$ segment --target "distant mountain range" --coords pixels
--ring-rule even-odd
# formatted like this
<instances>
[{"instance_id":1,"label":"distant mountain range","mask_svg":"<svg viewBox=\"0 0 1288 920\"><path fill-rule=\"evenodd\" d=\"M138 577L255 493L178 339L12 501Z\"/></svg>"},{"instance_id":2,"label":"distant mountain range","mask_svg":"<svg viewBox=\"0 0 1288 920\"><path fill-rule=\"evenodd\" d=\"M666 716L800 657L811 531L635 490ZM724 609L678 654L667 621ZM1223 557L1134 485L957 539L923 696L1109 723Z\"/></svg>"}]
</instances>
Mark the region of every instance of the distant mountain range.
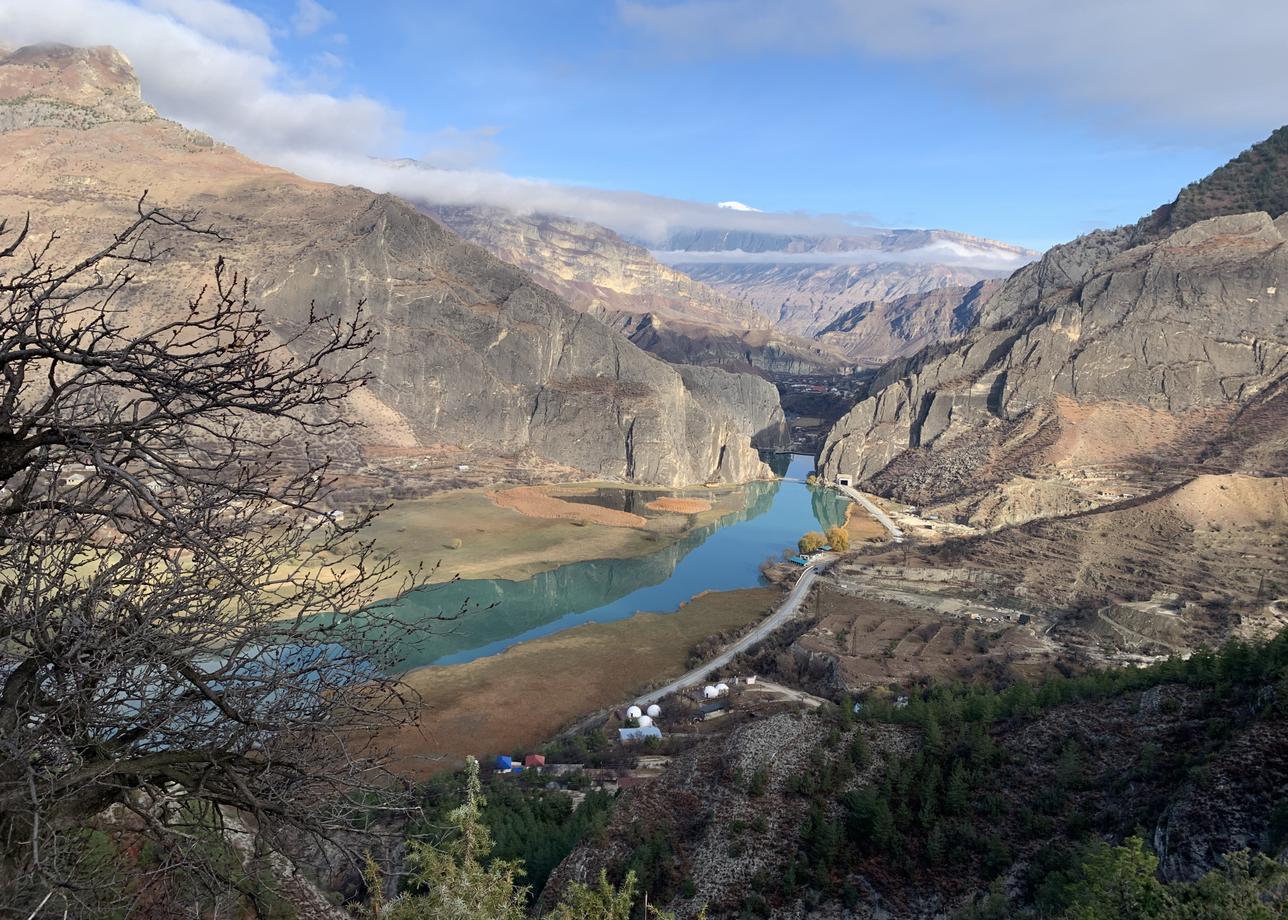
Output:
<instances>
[{"instance_id":1,"label":"distant mountain range","mask_svg":"<svg viewBox=\"0 0 1288 920\"><path fill-rule=\"evenodd\" d=\"M1007 244L942 230L860 230L851 235L790 235L698 229L674 232L654 254L661 260L770 317L782 332L813 338L842 351L861 364L872 365L912 353L925 344L961 334L949 318L932 309L920 310L923 302L912 298L946 287L970 287L982 281L1000 278L1039 256L1035 252ZM843 328L848 335L825 335Z\"/></svg>"},{"instance_id":2,"label":"distant mountain range","mask_svg":"<svg viewBox=\"0 0 1288 920\"><path fill-rule=\"evenodd\" d=\"M944 230L856 230L851 234L786 234L718 228L678 228L659 240L628 240L608 228L568 217L538 214L524 215L496 208L427 205L429 211L466 238L526 270L571 302L625 331L641 346L672 361L783 373L831 373L850 364L876 365L963 331L930 302L911 299L925 293L1002 277L1039 254L1021 248ZM754 210L727 202L722 207L744 213ZM845 316L843 335L835 324Z\"/></svg>"}]
</instances>

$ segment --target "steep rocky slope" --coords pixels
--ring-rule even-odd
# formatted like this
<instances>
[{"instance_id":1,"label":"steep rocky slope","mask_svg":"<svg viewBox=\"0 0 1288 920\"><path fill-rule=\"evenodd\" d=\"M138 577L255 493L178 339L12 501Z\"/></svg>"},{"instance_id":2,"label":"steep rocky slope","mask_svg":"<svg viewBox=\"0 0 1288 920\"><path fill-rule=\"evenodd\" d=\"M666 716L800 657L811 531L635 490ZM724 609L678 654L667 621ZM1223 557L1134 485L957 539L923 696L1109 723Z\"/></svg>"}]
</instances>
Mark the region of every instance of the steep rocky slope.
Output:
<instances>
[{"instance_id":1,"label":"steep rocky slope","mask_svg":"<svg viewBox=\"0 0 1288 920\"><path fill-rule=\"evenodd\" d=\"M767 328L769 319L742 302L723 295L653 258L645 248L627 241L608 228L571 218L544 214L522 215L492 207L430 206L429 211L461 236L479 244L508 263L524 268L575 307L601 316L614 313L655 313L696 322L734 323L750 328Z\"/></svg>"},{"instance_id":2,"label":"steep rocky slope","mask_svg":"<svg viewBox=\"0 0 1288 920\"><path fill-rule=\"evenodd\" d=\"M628 242L607 228L571 218L547 215L521 215L494 208L434 206L429 211L462 236L483 246L496 256L531 273L544 286L564 297L575 308L587 311L628 334L637 345L673 363L695 363L738 370L780 373L833 373L850 364L842 352L773 330L771 320L746 301L723 294L654 258L644 247Z\"/></svg>"},{"instance_id":3,"label":"steep rocky slope","mask_svg":"<svg viewBox=\"0 0 1288 920\"><path fill-rule=\"evenodd\" d=\"M230 148L160 117L143 101L128 61L114 50L42 46L17 50L0 61L0 214L31 214L35 233L59 232L54 256L66 260L123 226L145 188L152 203L197 210L230 239L215 246L178 238L164 262L145 270L121 306L134 318L173 316L208 279L216 255L222 255L251 281L250 291L279 333L297 328L314 300L320 310L341 315L363 300L379 336L372 359L374 383L351 408L369 427L357 436L376 444L406 446L451 443L484 455L528 451L599 477L677 484L714 479L741 480L768 475L751 443L759 432L770 447L783 419L772 386L759 380L722 381L717 372L695 377L693 390L674 367L648 355L596 319L575 309L525 275L393 197L309 181L251 161Z\"/></svg>"},{"instance_id":4,"label":"steep rocky slope","mask_svg":"<svg viewBox=\"0 0 1288 920\"><path fill-rule=\"evenodd\" d=\"M1288 300L1281 281L1288 266L1287 223L1277 210L1279 191L1288 185L1285 161L1256 149L1224 169L1239 172L1240 161L1254 161L1257 179L1235 183L1224 170L1186 190L1177 202L1130 227L1094 233L1053 250L980 299L977 327L955 346L931 348L879 371L866 397L834 428L819 458L827 476L847 475L869 482L899 457L905 473L936 468L952 473L942 458L953 451L989 457L995 466L1032 452L1033 440L1018 436L1026 424L1035 434L1059 397L1127 415L1142 407L1167 414L1216 417L1246 404L1288 373ZM1182 212L1203 216L1227 207L1236 210L1183 225ZM1203 190L1213 183L1245 190L1220 196ZM1078 421L1066 416L1063 429L1077 429ZM1275 149L1284 142L1278 133L1266 144ZM1149 449L1165 453L1171 445L1160 442Z\"/></svg>"},{"instance_id":5,"label":"steep rocky slope","mask_svg":"<svg viewBox=\"0 0 1288 920\"><path fill-rule=\"evenodd\" d=\"M848 375L856 363L828 344L813 342L766 328L741 329L720 325L696 323L677 318L671 319L655 314L636 315L620 314L610 322L636 345L650 353L676 364L699 364L738 372L774 375Z\"/></svg>"},{"instance_id":6,"label":"steep rocky slope","mask_svg":"<svg viewBox=\"0 0 1288 920\"><path fill-rule=\"evenodd\" d=\"M996 289L1001 281L987 280L965 287L951 285L901 296L893 300L865 301L843 313L815 333L815 339L857 357L863 363L878 366L899 357L909 355L933 345L954 340L969 331L976 324L980 304Z\"/></svg>"}]
</instances>

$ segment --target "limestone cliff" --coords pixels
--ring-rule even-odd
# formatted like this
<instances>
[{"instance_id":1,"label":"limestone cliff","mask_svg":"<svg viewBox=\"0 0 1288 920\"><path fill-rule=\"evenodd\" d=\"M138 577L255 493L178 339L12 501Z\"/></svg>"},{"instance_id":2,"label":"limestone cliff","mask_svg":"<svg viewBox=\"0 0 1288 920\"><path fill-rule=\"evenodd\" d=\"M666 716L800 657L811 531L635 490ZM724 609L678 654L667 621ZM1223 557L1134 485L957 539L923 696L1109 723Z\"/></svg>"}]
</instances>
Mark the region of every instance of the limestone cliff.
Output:
<instances>
[{"instance_id":1,"label":"limestone cliff","mask_svg":"<svg viewBox=\"0 0 1288 920\"><path fill-rule=\"evenodd\" d=\"M750 441L781 424L782 410L761 391L713 371L692 390L678 370L642 351L593 317L573 309L521 271L467 242L403 201L357 188L323 185L253 162L226 146L160 117L141 101L129 63L114 50L54 46L21 49L0 60L0 214L32 214L34 232L60 231L57 257L70 258L126 223L142 190L150 189L150 201L174 208L197 208L230 239L212 246L180 238L165 261L144 272L121 306L131 318L172 316L208 279L215 255L222 255L247 277L275 332L296 329L314 300L320 310L342 314L363 300L379 335L370 363L376 380L351 410L371 426L354 437L402 446L453 443L484 453L530 451L598 477L675 485L717 479L731 482L770 475Z\"/></svg>"},{"instance_id":2,"label":"limestone cliff","mask_svg":"<svg viewBox=\"0 0 1288 920\"><path fill-rule=\"evenodd\" d=\"M688 322L652 314L642 315L620 314L611 320L613 326L628 336L632 342L650 353L676 364L698 364L746 373L808 375L849 373L855 363L828 345L782 334L772 329L745 329Z\"/></svg>"},{"instance_id":3,"label":"limestone cliff","mask_svg":"<svg viewBox=\"0 0 1288 920\"><path fill-rule=\"evenodd\" d=\"M750 328L767 328L769 319L742 302L726 296L653 258L645 248L627 241L608 228L567 217L544 214L523 215L492 207L430 206L430 213L463 237L477 243L504 260L529 271L547 287L564 297L572 306L601 316L613 313L657 313L685 318L692 322L734 323Z\"/></svg>"},{"instance_id":4,"label":"limestone cliff","mask_svg":"<svg viewBox=\"0 0 1288 920\"><path fill-rule=\"evenodd\" d=\"M893 300L867 300L842 314L815 334L817 340L855 356L861 363L879 366L899 357L913 354L928 346L954 340L970 330L976 323L980 304L999 286L999 281L987 280L965 287L952 285L898 297Z\"/></svg>"},{"instance_id":5,"label":"limestone cliff","mask_svg":"<svg viewBox=\"0 0 1288 920\"><path fill-rule=\"evenodd\" d=\"M1226 195L1222 200L1233 211L1186 224L1176 218L1177 206L1160 209L1133 227L1097 232L1048 252L1040 262L1024 267L980 302L976 327L956 346L932 348L882 369L863 400L832 430L820 455L821 468L828 477L847 474L867 482L909 450L923 456L923 467L952 447L993 432L988 463L995 467L1012 459L997 443L1016 425L1060 397L1080 403L1136 406L1168 414L1218 412L1246 402L1288 374L1288 247L1284 246L1288 220L1278 216L1274 189L1288 187L1283 158L1255 154L1250 158L1261 171L1258 182L1236 183L1220 170L1206 181L1270 192ZM1204 214L1220 209L1200 182L1184 192L1177 202L1200 198L1208 203ZM1282 131L1267 143L1281 147Z\"/></svg>"},{"instance_id":6,"label":"limestone cliff","mask_svg":"<svg viewBox=\"0 0 1288 920\"><path fill-rule=\"evenodd\" d=\"M565 298L575 308L587 311L626 333L640 347L673 363L703 364L754 373L834 373L846 369L852 362L839 350L772 329L772 321L747 300L722 293L655 259L645 247L627 241L606 227L566 217L542 214L522 215L496 208L432 206L429 211L458 233L506 261L531 273L541 284Z\"/></svg>"}]
</instances>

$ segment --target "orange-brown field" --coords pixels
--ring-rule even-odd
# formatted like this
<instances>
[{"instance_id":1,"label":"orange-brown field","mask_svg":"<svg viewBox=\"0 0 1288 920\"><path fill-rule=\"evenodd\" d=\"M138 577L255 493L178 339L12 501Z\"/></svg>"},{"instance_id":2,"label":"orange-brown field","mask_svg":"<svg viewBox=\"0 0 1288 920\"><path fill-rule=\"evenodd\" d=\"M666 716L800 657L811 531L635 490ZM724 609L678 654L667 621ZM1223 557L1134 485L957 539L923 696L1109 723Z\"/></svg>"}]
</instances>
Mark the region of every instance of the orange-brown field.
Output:
<instances>
[{"instance_id":1,"label":"orange-brown field","mask_svg":"<svg viewBox=\"0 0 1288 920\"><path fill-rule=\"evenodd\" d=\"M488 493L497 506L511 509L530 517L623 527L643 527L647 522L644 517L631 513L590 504L566 501L538 487L523 486Z\"/></svg>"},{"instance_id":2,"label":"orange-brown field","mask_svg":"<svg viewBox=\"0 0 1288 920\"><path fill-rule=\"evenodd\" d=\"M688 514L696 514L711 510L713 504L707 500L679 497L665 496L646 503L645 507L654 511Z\"/></svg>"},{"instance_id":3,"label":"orange-brown field","mask_svg":"<svg viewBox=\"0 0 1288 920\"><path fill-rule=\"evenodd\" d=\"M419 777L457 766L468 753L478 756L535 747L576 719L624 701L640 691L683 673L691 647L709 636L748 625L767 614L781 595L776 588L752 588L701 595L672 614L645 613L611 623L591 624L518 645L501 654L460 665L424 668L409 673L405 683L422 696L423 710L417 725L407 727L394 740L397 767L408 776Z\"/></svg>"},{"instance_id":4,"label":"orange-brown field","mask_svg":"<svg viewBox=\"0 0 1288 920\"><path fill-rule=\"evenodd\" d=\"M845 527L853 544L864 542L883 542L887 537L887 533L884 527L874 518L865 511L862 506L856 503L851 503L846 510L846 518Z\"/></svg>"}]
</instances>

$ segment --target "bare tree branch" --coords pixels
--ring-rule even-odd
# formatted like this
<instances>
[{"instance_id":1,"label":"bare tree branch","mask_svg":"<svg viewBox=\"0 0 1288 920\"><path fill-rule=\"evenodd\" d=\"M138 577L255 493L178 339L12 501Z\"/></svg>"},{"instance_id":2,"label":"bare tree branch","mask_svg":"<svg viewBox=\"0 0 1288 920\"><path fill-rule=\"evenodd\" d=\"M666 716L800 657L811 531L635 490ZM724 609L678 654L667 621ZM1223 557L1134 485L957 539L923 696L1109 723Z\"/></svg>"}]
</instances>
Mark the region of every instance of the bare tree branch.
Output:
<instances>
[{"instance_id":1,"label":"bare tree branch","mask_svg":"<svg viewBox=\"0 0 1288 920\"><path fill-rule=\"evenodd\" d=\"M380 737L407 717L410 702L389 674L407 631L371 599L400 572L360 536L373 511L340 523L328 514L329 442L355 424L343 415L344 400L369 380L363 361L373 337L360 302L344 315L310 314L292 329L272 328L248 297L246 281L218 258L211 283L186 302L148 311L146 323L120 304L139 272L157 271L171 241L188 236L215 245L223 238L195 215L149 207L144 193L135 220L91 254L63 266L55 261L56 234L29 249L31 217L17 231L0 221L0 720L0 914L30 910L50 891L60 910L86 916L179 896L210 905L229 893L249 904L264 896L254 878L307 846L344 854L358 816L390 788ZM252 829L253 846L231 858L231 821ZM110 868L117 858L135 862L128 886ZM154 848L147 868L137 864L143 846ZM364 609L357 626L342 614Z\"/></svg>"}]
</instances>

